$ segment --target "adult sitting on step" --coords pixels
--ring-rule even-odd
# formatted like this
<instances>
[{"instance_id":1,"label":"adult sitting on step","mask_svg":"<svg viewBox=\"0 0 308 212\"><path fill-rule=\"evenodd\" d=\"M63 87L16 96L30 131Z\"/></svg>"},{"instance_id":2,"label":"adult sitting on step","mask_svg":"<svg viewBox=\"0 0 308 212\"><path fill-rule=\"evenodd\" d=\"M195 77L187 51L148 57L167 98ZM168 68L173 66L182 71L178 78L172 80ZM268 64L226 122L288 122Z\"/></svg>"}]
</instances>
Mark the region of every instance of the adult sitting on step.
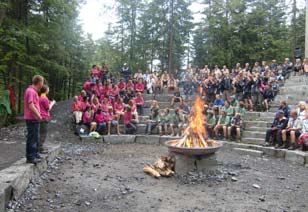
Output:
<instances>
[{"instance_id":1,"label":"adult sitting on step","mask_svg":"<svg viewBox=\"0 0 308 212\"><path fill-rule=\"evenodd\" d=\"M289 119L287 127L281 131L281 138L280 136L278 137L282 139L282 142L278 142L284 144L279 148L287 148L290 150L295 150L298 146L296 142L296 141L301 134L302 127L302 120L298 118L296 110L293 110L290 115L290 119ZM291 141L291 146L287 141L287 137L289 137Z\"/></svg>"},{"instance_id":2,"label":"adult sitting on step","mask_svg":"<svg viewBox=\"0 0 308 212\"><path fill-rule=\"evenodd\" d=\"M282 132L280 131L286 128L288 121L288 120L284 115L284 111L280 110L279 110L271 126L271 128L266 130L266 134L264 147L265 146L274 146L277 148L283 144L277 142L279 142L279 139L277 139L278 135Z\"/></svg>"}]
</instances>

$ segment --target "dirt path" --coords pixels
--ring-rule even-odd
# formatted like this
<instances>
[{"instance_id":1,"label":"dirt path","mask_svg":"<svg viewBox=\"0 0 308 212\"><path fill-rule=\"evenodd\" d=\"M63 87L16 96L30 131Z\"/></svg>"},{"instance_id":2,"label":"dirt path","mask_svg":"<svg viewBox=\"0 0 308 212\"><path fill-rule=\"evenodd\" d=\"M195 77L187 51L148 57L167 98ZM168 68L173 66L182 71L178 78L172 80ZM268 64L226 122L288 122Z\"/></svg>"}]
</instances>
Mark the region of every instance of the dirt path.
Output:
<instances>
[{"instance_id":1,"label":"dirt path","mask_svg":"<svg viewBox=\"0 0 308 212\"><path fill-rule=\"evenodd\" d=\"M218 160L223 162L223 165L218 167L217 171L210 176L206 176L201 173L191 173L187 175L168 178L155 179L143 173L142 169L146 163L151 163L161 155L167 154L166 148L162 146L140 145L135 144L123 145L107 145L96 143L77 143L64 147L65 153L40 180L33 183L19 202L20 207L17 211L103 211L114 212L118 211L135 212L183 212L216 211L308 211L308 184L307 180L308 169L290 164L277 159L243 157L229 150L224 150L218 153ZM260 188L254 188L252 184L258 184Z\"/></svg>"},{"instance_id":2,"label":"dirt path","mask_svg":"<svg viewBox=\"0 0 308 212\"><path fill-rule=\"evenodd\" d=\"M15 162L21 158L25 157L26 144L25 131L25 123L23 122L18 123L18 124L4 128L0 128L0 170L8 167ZM77 139L73 134L70 127L70 108L71 100L58 102L52 111L51 116L52 116L51 121L49 125L49 134L46 142L53 143L57 143L61 142L63 143L72 142Z\"/></svg>"}]
</instances>

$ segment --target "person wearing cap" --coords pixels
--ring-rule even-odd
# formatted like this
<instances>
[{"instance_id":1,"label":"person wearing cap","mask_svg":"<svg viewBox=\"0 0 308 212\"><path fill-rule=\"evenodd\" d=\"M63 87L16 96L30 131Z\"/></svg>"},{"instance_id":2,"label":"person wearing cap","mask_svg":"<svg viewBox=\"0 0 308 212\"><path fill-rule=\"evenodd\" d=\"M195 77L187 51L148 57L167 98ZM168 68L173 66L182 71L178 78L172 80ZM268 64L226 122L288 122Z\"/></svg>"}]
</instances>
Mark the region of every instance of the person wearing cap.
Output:
<instances>
[{"instance_id":1,"label":"person wearing cap","mask_svg":"<svg viewBox=\"0 0 308 212\"><path fill-rule=\"evenodd\" d=\"M125 82L127 83L129 78L130 78L131 72L130 66L129 68L127 64L128 63L124 63L122 69L121 67L120 72L122 76L123 77Z\"/></svg>"},{"instance_id":2,"label":"person wearing cap","mask_svg":"<svg viewBox=\"0 0 308 212\"><path fill-rule=\"evenodd\" d=\"M266 130L265 144L263 145L268 146L275 146L275 148L277 148L282 145L281 141L279 141L279 137L278 137L282 130L286 128L288 121L288 119L284 116L284 112L283 110L279 110L270 128Z\"/></svg>"},{"instance_id":3,"label":"person wearing cap","mask_svg":"<svg viewBox=\"0 0 308 212\"><path fill-rule=\"evenodd\" d=\"M205 127L207 131L209 137L212 138L213 136L213 132L214 128L216 125L216 117L214 115L212 110L209 110L208 109L207 114L205 122Z\"/></svg>"}]
</instances>

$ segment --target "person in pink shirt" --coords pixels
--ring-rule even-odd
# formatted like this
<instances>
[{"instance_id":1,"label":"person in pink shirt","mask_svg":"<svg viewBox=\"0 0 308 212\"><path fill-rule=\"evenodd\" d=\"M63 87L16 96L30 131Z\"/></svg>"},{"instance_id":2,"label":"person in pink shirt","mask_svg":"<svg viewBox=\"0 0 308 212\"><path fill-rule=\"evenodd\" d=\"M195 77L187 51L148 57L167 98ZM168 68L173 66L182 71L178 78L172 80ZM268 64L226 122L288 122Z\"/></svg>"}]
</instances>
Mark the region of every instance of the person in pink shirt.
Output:
<instances>
[{"instance_id":1,"label":"person in pink shirt","mask_svg":"<svg viewBox=\"0 0 308 212\"><path fill-rule=\"evenodd\" d=\"M98 112L97 111L100 106L101 108L101 103L100 105L99 101L97 97L95 97L92 102L91 107L92 113Z\"/></svg>"},{"instance_id":2,"label":"person in pink shirt","mask_svg":"<svg viewBox=\"0 0 308 212\"><path fill-rule=\"evenodd\" d=\"M85 111L87 106L90 106L90 104L89 104L87 96L84 96L81 102L81 107L82 111Z\"/></svg>"},{"instance_id":3,"label":"person in pink shirt","mask_svg":"<svg viewBox=\"0 0 308 212\"><path fill-rule=\"evenodd\" d=\"M40 93L41 92L39 101L40 107L40 112L43 120L41 121L40 126L40 139L38 147L38 152L42 154L44 154L48 153L48 151L44 145L47 135L47 130L48 124L50 120L50 111L55 104L56 102L55 100L51 101L50 102L47 96L49 92L49 87L46 85L42 85L44 86L40 89Z\"/></svg>"},{"instance_id":4,"label":"person in pink shirt","mask_svg":"<svg viewBox=\"0 0 308 212\"><path fill-rule=\"evenodd\" d=\"M27 133L26 146L26 155L27 163L31 163L36 164L40 162L41 162L37 147L38 147L39 141L39 134L40 122L43 119L40 112L40 108L38 92L42 87L44 82L44 78L39 75L37 75L33 77L32 81L32 85L29 86L26 90L24 96L24 118L26 122Z\"/></svg>"},{"instance_id":5,"label":"person in pink shirt","mask_svg":"<svg viewBox=\"0 0 308 212\"><path fill-rule=\"evenodd\" d=\"M95 65L93 65L91 71L90 69L90 74L93 78L98 79L100 79L100 72L99 68Z\"/></svg>"},{"instance_id":6,"label":"person in pink shirt","mask_svg":"<svg viewBox=\"0 0 308 212\"><path fill-rule=\"evenodd\" d=\"M82 118L82 110L83 112L81 102L79 101L77 96L74 96L73 101L71 107L71 108L73 112L74 119L76 124L79 124L81 122Z\"/></svg>"},{"instance_id":7,"label":"person in pink shirt","mask_svg":"<svg viewBox=\"0 0 308 212\"><path fill-rule=\"evenodd\" d=\"M136 92L140 92L143 93L144 91L144 87L143 80L144 79L140 78L139 77L138 82L135 87Z\"/></svg>"},{"instance_id":8,"label":"person in pink shirt","mask_svg":"<svg viewBox=\"0 0 308 212\"><path fill-rule=\"evenodd\" d=\"M134 99L136 107L137 107L137 111L139 115L143 115L143 108L144 100L143 96L141 92L138 92L136 97Z\"/></svg>"},{"instance_id":9,"label":"person in pink shirt","mask_svg":"<svg viewBox=\"0 0 308 212\"><path fill-rule=\"evenodd\" d=\"M127 84L126 85L127 90L128 89L135 90L135 87L132 81L133 80L128 80Z\"/></svg>"},{"instance_id":10,"label":"person in pink shirt","mask_svg":"<svg viewBox=\"0 0 308 212\"><path fill-rule=\"evenodd\" d=\"M81 102L86 95L87 97L87 94L85 90L82 90L80 95L78 97L78 101Z\"/></svg>"},{"instance_id":11,"label":"person in pink shirt","mask_svg":"<svg viewBox=\"0 0 308 212\"><path fill-rule=\"evenodd\" d=\"M107 129L106 128L106 124L107 120L106 119L106 115L103 113L101 108L99 108L95 114L94 117L94 122L96 123L97 129L96 127L96 132L100 133L98 134L103 134L103 130Z\"/></svg>"},{"instance_id":12,"label":"person in pink shirt","mask_svg":"<svg viewBox=\"0 0 308 212\"><path fill-rule=\"evenodd\" d=\"M110 106L109 102L108 97L104 97L103 102L102 100L101 108L103 113L107 113L108 111L109 106Z\"/></svg>"},{"instance_id":13,"label":"person in pink shirt","mask_svg":"<svg viewBox=\"0 0 308 212\"><path fill-rule=\"evenodd\" d=\"M117 86L119 89L119 94L122 96L124 96L126 91L126 83L125 83L123 78L122 77L118 83L117 82Z\"/></svg>"},{"instance_id":14,"label":"person in pink shirt","mask_svg":"<svg viewBox=\"0 0 308 212\"><path fill-rule=\"evenodd\" d=\"M95 127L91 125L93 116L91 111L91 107L90 106L86 106L86 107L83 113L82 120L83 125L86 125L88 128L89 126L90 132L92 132L94 128Z\"/></svg>"},{"instance_id":15,"label":"person in pink shirt","mask_svg":"<svg viewBox=\"0 0 308 212\"><path fill-rule=\"evenodd\" d=\"M89 80L85 82L83 88L86 92L91 92L91 81Z\"/></svg>"},{"instance_id":16,"label":"person in pink shirt","mask_svg":"<svg viewBox=\"0 0 308 212\"><path fill-rule=\"evenodd\" d=\"M110 135L111 127L116 127L117 134L120 135L119 124L117 123L120 123L116 120L114 120L118 118L113 114L113 108L111 107L109 107L108 112L105 116L106 116L107 126L107 134Z\"/></svg>"},{"instance_id":17,"label":"person in pink shirt","mask_svg":"<svg viewBox=\"0 0 308 212\"><path fill-rule=\"evenodd\" d=\"M124 112L124 106L123 99L120 97L118 97L114 104L114 109L115 115L117 119L118 123L120 119L122 116L123 118Z\"/></svg>"},{"instance_id":18,"label":"person in pink shirt","mask_svg":"<svg viewBox=\"0 0 308 212\"><path fill-rule=\"evenodd\" d=\"M139 121L138 122L138 117L135 116L132 112L131 108L129 107L130 106L126 107L124 115L125 132L127 134L136 134L137 130L137 124Z\"/></svg>"}]
</instances>

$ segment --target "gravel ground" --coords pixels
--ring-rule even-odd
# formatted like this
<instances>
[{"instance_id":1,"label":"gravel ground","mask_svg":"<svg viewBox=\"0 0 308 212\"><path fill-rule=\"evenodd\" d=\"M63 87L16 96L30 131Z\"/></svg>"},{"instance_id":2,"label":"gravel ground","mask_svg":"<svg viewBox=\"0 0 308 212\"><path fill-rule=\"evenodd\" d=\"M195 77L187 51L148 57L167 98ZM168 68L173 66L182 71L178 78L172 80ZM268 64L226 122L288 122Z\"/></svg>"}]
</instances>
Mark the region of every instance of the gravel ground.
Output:
<instances>
[{"instance_id":1,"label":"gravel ground","mask_svg":"<svg viewBox=\"0 0 308 212\"><path fill-rule=\"evenodd\" d=\"M132 144L124 145L109 145L98 143L84 143L77 141L72 144L65 144L64 149L64 154L55 161L41 178L30 184L28 189L19 201L10 203L10 207L17 211L75 211L140 212L188 212L211 211L308 211L308 184L307 180L308 169L273 158L257 158L239 155L231 150L223 150L217 153L217 159L223 163L217 167L217 171L211 175L205 175L201 173L190 173L181 176L177 175L169 178L155 179L143 173L142 168L148 163L153 163L159 156L168 154L166 147L160 146Z\"/></svg>"}]
</instances>

